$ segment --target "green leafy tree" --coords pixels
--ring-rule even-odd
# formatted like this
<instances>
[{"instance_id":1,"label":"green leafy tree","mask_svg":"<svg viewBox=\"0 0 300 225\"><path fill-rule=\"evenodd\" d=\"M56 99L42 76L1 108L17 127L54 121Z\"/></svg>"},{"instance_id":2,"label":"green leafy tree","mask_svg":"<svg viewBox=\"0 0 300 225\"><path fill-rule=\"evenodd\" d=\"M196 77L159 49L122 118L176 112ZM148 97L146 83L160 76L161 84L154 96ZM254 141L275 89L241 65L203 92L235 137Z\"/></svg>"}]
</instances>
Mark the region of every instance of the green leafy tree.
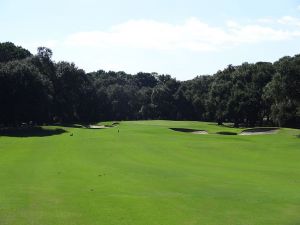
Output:
<instances>
[{"instance_id":1,"label":"green leafy tree","mask_svg":"<svg viewBox=\"0 0 300 225\"><path fill-rule=\"evenodd\" d=\"M10 42L3 42L5 43L0 43L0 63L3 62L8 62L14 60L19 60L24 59L33 55L27 50L21 47L17 46Z\"/></svg>"}]
</instances>

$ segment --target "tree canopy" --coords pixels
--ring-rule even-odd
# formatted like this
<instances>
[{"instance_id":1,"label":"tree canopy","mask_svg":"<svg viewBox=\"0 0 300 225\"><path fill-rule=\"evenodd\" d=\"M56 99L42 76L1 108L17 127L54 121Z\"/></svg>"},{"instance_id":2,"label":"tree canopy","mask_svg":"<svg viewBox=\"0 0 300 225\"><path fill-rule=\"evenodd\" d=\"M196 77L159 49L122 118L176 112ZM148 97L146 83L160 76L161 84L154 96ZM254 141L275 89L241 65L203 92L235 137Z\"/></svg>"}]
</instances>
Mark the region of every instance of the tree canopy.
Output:
<instances>
[{"instance_id":1,"label":"tree canopy","mask_svg":"<svg viewBox=\"0 0 300 225\"><path fill-rule=\"evenodd\" d=\"M0 124L17 126L23 123L68 123L77 122L88 123L103 120L122 120L155 119L190 120L216 121L220 124L231 121L236 126L252 126L266 124L270 125L299 127L300 121L300 54L292 57L283 57L274 63L260 62L254 64L246 63L236 66L230 65L226 68L217 72L213 75L198 76L188 81L179 81L167 74L147 73L141 72L133 75L122 72L106 71L100 70L88 73L69 62L56 62L52 60L52 50L45 47L39 47L37 53L34 55L24 48L16 46L12 42L0 43Z\"/></svg>"}]
</instances>

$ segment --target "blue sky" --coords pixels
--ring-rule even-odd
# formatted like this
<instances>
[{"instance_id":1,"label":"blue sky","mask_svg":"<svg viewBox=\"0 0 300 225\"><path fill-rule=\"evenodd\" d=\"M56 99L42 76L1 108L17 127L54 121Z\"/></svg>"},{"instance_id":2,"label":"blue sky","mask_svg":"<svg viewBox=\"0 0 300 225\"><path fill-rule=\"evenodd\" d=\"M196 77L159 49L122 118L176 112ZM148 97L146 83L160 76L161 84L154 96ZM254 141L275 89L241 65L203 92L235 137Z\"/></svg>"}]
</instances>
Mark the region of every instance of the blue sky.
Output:
<instances>
[{"instance_id":1,"label":"blue sky","mask_svg":"<svg viewBox=\"0 0 300 225\"><path fill-rule=\"evenodd\" d=\"M120 71L135 73L139 71L165 73L170 74L180 80L186 80L202 74L212 74L230 64L236 65L246 61L250 62L263 61L274 61L285 55L300 54L300 0L263 1L213 0L208 1L196 0L153 0L149 1L137 0L113 0L107 1L97 0L79 0L75 1L59 0L46 1L38 0L15 1L11 0L0 0L0 42L10 41L27 48L34 54L38 46L50 47L54 53L54 61L64 60L75 62L79 67L84 69L88 72L100 69Z\"/></svg>"}]
</instances>

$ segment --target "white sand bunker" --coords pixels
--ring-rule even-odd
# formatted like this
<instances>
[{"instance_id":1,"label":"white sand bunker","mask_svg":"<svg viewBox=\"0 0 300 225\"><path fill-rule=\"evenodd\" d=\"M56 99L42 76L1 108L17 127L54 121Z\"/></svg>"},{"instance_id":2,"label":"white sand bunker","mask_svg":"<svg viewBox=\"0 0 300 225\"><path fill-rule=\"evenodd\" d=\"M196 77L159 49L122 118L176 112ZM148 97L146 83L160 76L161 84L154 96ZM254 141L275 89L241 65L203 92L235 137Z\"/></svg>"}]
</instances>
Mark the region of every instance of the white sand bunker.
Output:
<instances>
[{"instance_id":1,"label":"white sand bunker","mask_svg":"<svg viewBox=\"0 0 300 225\"><path fill-rule=\"evenodd\" d=\"M194 134L208 134L208 132L206 131L195 131L190 133Z\"/></svg>"},{"instance_id":2,"label":"white sand bunker","mask_svg":"<svg viewBox=\"0 0 300 225\"><path fill-rule=\"evenodd\" d=\"M87 128L92 129L103 129L110 128L103 125L88 125Z\"/></svg>"},{"instance_id":3,"label":"white sand bunker","mask_svg":"<svg viewBox=\"0 0 300 225\"><path fill-rule=\"evenodd\" d=\"M184 128L168 128L174 131L187 133L198 134L208 134L208 132L204 130L199 130Z\"/></svg>"},{"instance_id":4,"label":"white sand bunker","mask_svg":"<svg viewBox=\"0 0 300 225\"><path fill-rule=\"evenodd\" d=\"M110 125L106 124L107 125L90 125L86 126L86 128L91 129L106 129L118 126L120 123L118 122L114 122Z\"/></svg>"},{"instance_id":5,"label":"white sand bunker","mask_svg":"<svg viewBox=\"0 0 300 225\"><path fill-rule=\"evenodd\" d=\"M279 128L254 128L252 129L248 129L243 131L238 135L261 135L272 134L276 134L279 130Z\"/></svg>"}]
</instances>

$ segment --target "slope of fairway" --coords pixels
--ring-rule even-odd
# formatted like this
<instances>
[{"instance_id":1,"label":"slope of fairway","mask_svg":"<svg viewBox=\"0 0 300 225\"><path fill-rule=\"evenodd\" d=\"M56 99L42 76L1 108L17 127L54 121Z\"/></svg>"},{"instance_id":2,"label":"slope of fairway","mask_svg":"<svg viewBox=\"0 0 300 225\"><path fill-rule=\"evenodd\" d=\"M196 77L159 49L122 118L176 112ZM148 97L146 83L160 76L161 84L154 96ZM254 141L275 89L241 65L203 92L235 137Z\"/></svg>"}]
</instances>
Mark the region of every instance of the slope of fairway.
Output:
<instances>
[{"instance_id":1,"label":"slope of fairway","mask_svg":"<svg viewBox=\"0 0 300 225\"><path fill-rule=\"evenodd\" d=\"M213 123L158 121L134 121L132 122L123 122L118 126L107 129L91 129L64 127L47 127L47 129L61 128L68 132L47 136L19 137L0 136L0 225L173 225L300 225L300 145L299 130L282 129L276 134L255 136L219 135L215 132L239 132L243 130L217 126ZM206 130L210 134L198 135L174 131L168 128L184 128Z\"/></svg>"}]
</instances>

